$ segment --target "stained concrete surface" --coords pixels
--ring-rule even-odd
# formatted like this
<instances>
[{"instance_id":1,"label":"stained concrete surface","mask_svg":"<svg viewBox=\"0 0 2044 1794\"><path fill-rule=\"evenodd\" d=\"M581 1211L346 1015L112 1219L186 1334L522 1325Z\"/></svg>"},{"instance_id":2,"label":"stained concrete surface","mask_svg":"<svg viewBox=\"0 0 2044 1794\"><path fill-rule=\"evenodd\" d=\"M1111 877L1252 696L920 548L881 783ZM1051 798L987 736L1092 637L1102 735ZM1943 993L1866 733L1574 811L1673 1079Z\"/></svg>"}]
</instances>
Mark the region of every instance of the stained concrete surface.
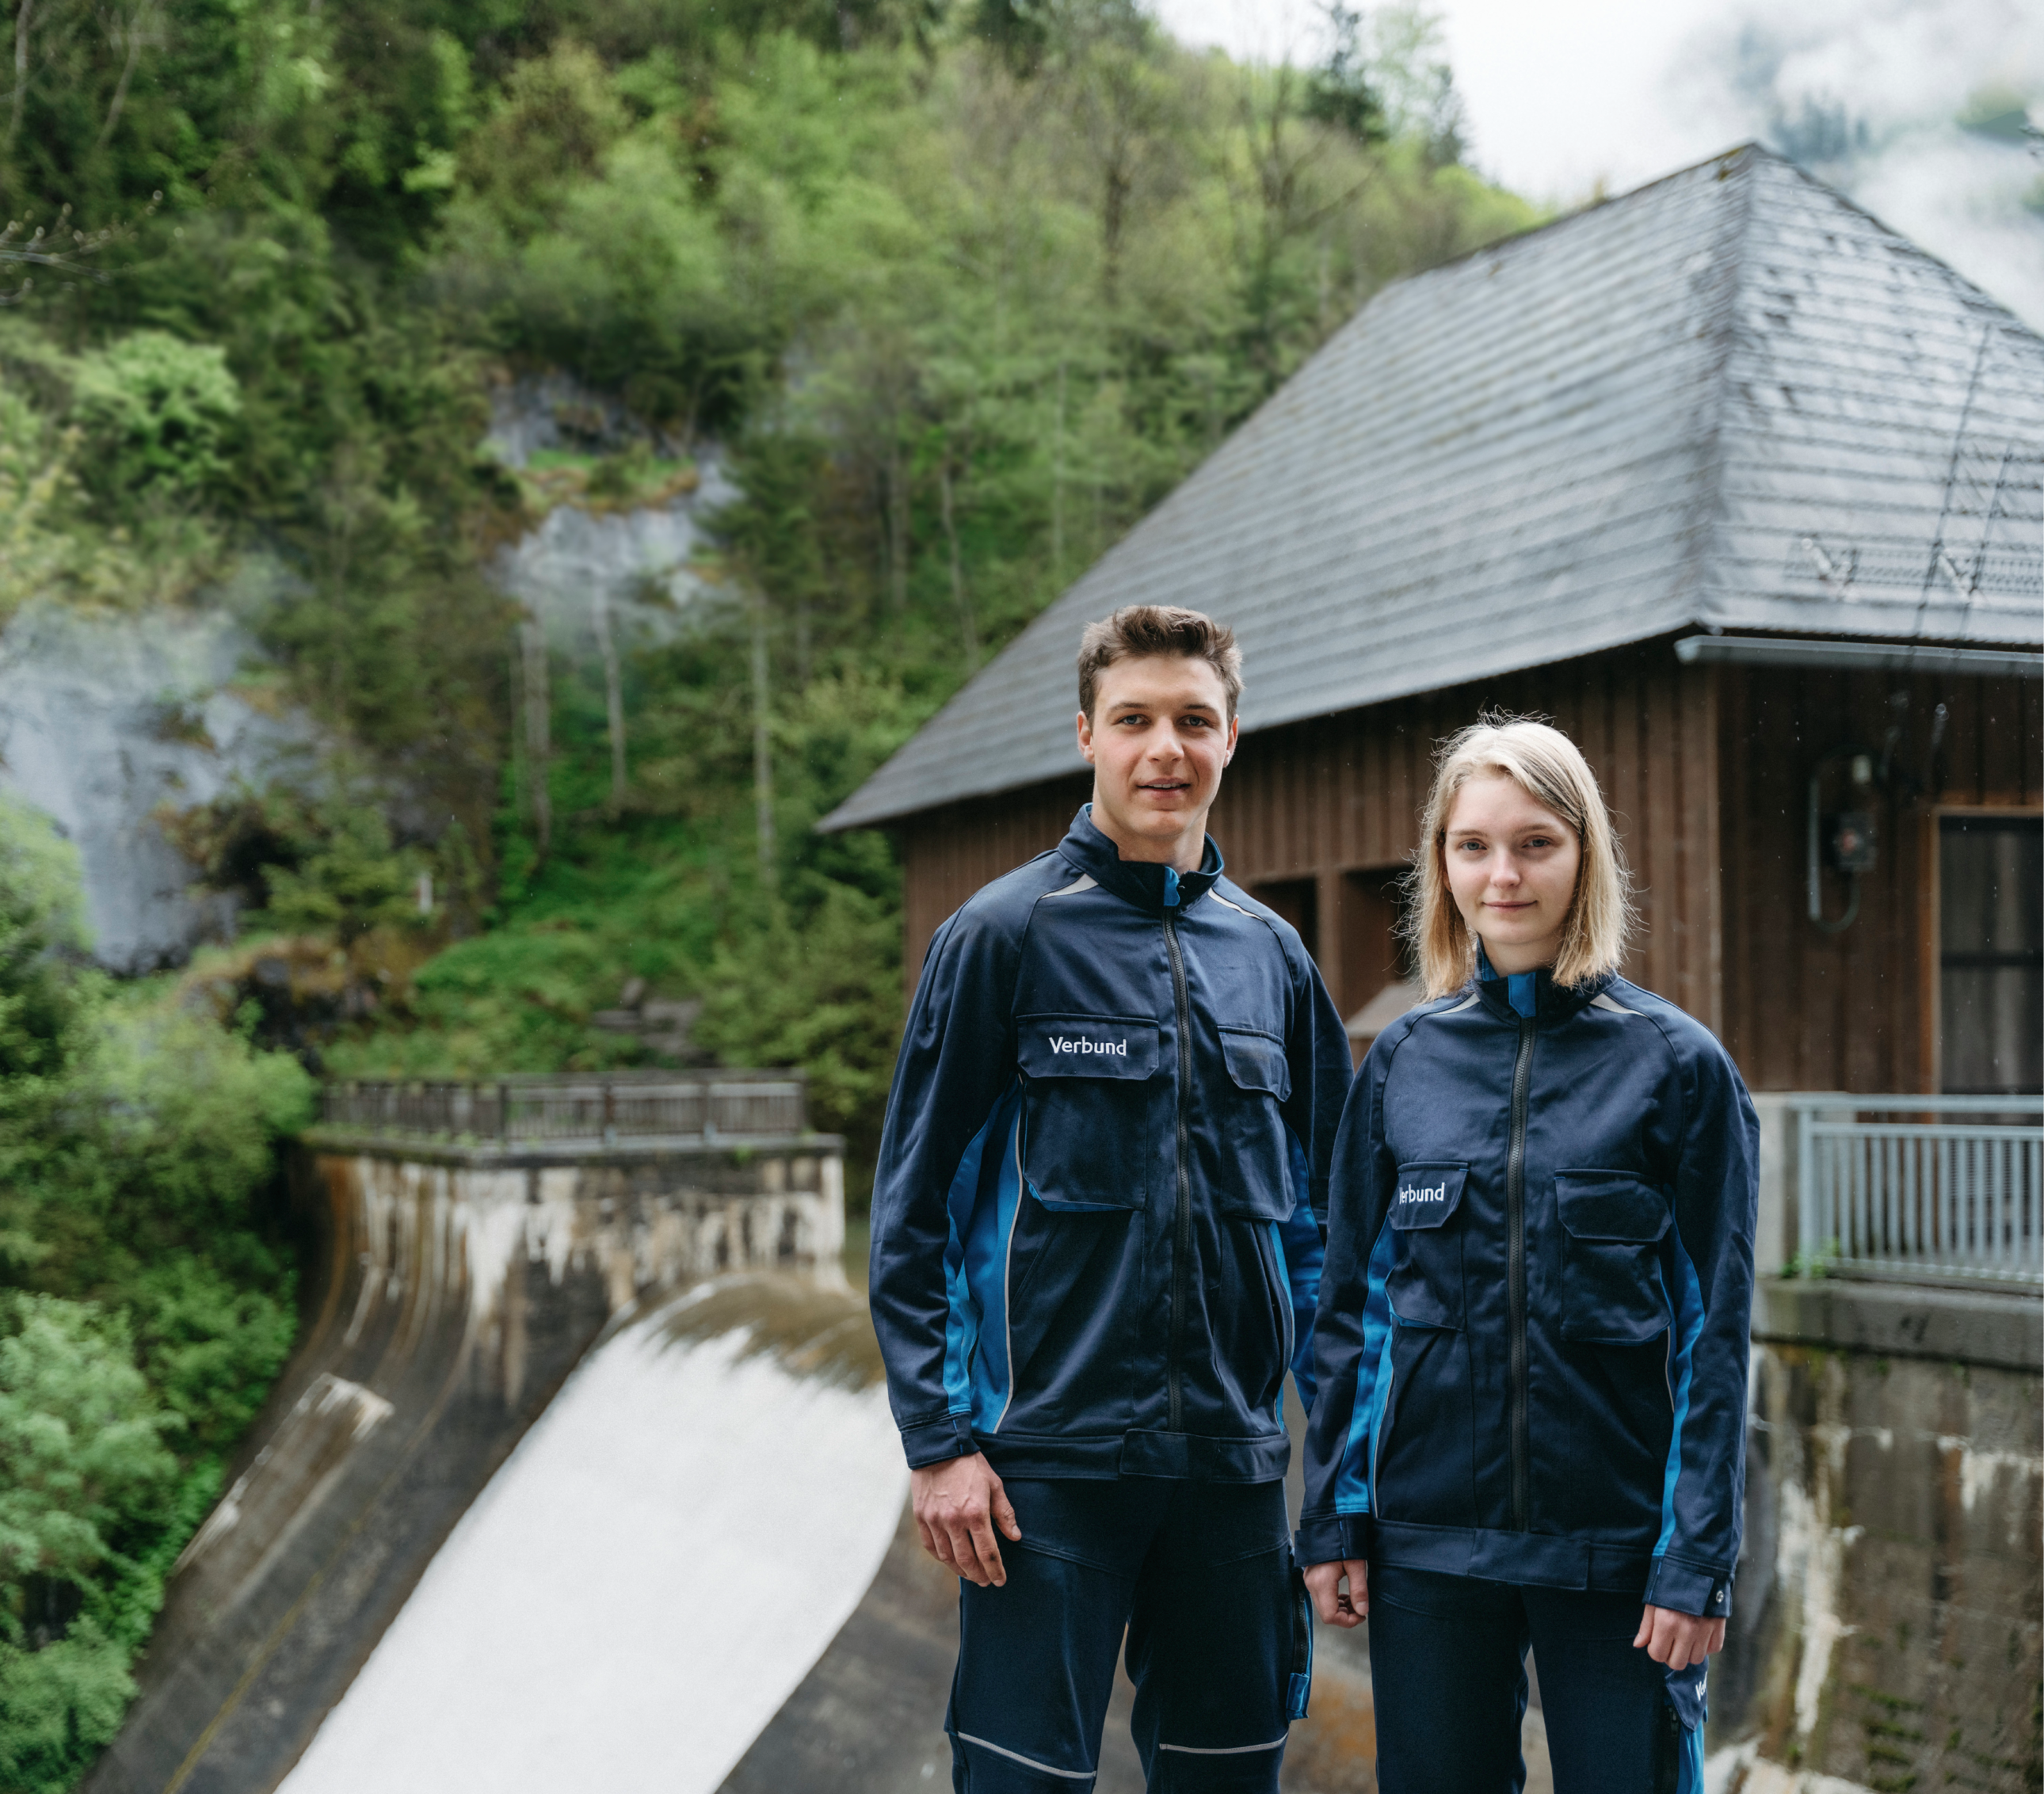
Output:
<instances>
[{"instance_id":1,"label":"stained concrete surface","mask_svg":"<svg viewBox=\"0 0 2044 1794\"><path fill-rule=\"evenodd\" d=\"M2034 1371L1771 1341L1754 1346L1746 1536L1727 1648L1713 1677L1712 1746L1752 1761L1743 1786L1774 1788L1788 1769L1872 1789L1957 1788L1994 1794L2033 1794L2044 1773L2044 1405ZM1834 1308L1854 1293L1830 1292Z\"/></svg>"}]
</instances>

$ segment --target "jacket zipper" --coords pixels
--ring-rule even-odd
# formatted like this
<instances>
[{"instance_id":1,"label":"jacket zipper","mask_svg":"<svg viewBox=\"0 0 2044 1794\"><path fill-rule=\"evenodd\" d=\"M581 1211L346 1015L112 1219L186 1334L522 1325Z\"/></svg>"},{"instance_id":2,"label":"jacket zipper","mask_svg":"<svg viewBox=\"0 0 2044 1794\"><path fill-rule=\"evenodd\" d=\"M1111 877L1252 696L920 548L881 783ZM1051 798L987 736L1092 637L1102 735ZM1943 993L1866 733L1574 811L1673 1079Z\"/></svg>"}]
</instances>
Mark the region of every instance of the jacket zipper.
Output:
<instances>
[{"instance_id":1,"label":"jacket zipper","mask_svg":"<svg viewBox=\"0 0 2044 1794\"><path fill-rule=\"evenodd\" d=\"M1183 1431L1181 1360L1188 1293L1192 1223L1188 1164L1189 1112L1191 1083L1189 1001L1174 911L1167 909L1162 916L1165 937L1173 978L1177 1031L1176 1190L1174 1222L1173 1270L1167 1367L1169 1431Z\"/></svg>"},{"instance_id":2,"label":"jacket zipper","mask_svg":"<svg viewBox=\"0 0 2044 1794\"><path fill-rule=\"evenodd\" d=\"M1531 1070L1535 1031L1535 1018L1520 1016L1512 1085L1507 1184L1508 1267L1508 1284L1510 1339L1510 1408L1512 1455L1511 1520L1512 1531L1530 1530L1530 1439L1524 1187L1524 1158L1530 1099Z\"/></svg>"}]
</instances>

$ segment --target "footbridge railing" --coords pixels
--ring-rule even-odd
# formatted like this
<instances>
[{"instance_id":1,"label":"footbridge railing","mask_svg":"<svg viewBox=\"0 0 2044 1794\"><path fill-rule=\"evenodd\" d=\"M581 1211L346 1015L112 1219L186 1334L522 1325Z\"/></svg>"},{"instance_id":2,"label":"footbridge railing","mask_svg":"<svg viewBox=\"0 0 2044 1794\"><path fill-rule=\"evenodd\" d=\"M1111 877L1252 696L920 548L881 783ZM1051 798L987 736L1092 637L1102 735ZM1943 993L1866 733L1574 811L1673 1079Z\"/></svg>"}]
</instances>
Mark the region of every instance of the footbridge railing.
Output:
<instances>
[{"instance_id":1,"label":"footbridge railing","mask_svg":"<svg viewBox=\"0 0 2044 1794\"><path fill-rule=\"evenodd\" d=\"M386 1139L504 1146L673 1139L696 1141L793 1139L806 1134L805 1082L800 1072L720 1071L620 1073L602 1075L512 1076L486 1080L364 1079L334 1081L322 1086L321 1127L335 1132Z\"/></svg>"},{"instance_id":2,"label":"footbridge railing","mask_svg":"<svg viewBox=\"0 0 2044 1794\"><path fill-rule=\"evenodd\" d=\"M1792 1099L1801 1260L1807 1270L1820 1273L2000 1287L2044 1288L2044 1098L2035 1097L1833 1096Z\"/></svg>"}]
</instances>

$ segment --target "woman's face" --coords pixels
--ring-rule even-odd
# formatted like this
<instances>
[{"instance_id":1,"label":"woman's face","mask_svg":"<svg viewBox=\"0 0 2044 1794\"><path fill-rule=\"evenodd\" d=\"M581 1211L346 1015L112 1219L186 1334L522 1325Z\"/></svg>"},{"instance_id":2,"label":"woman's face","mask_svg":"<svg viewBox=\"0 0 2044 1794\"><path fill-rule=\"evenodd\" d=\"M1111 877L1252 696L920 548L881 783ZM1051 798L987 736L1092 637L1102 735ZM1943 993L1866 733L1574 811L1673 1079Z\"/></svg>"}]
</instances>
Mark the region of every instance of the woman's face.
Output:
<instances>
[{"instance_id":1,"label":"woman's face","mask_svg":"<svg viewBox=\"0 0 2044 1794\"><path fill-rule=\"evenodd\" d=\"M1501 974L1523 972L1554 962L1575 890L1581 852L1577 832L1508 775L1485 774L1469 779L1458 793L1448 819L1443 851L1450 893L1469 930L1481 941L1493 967Z\"/></svg>"}]
</instances>

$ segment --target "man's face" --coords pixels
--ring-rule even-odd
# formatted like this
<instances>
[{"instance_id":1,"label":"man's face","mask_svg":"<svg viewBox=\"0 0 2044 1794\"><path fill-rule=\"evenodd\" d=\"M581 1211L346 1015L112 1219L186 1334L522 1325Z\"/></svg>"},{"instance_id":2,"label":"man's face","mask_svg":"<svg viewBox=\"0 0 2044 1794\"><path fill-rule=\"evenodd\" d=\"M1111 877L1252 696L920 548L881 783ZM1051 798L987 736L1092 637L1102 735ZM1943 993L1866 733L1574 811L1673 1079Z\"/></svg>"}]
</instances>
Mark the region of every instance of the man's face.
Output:
<instances>
[{"instance_id":1,"label":"man's face","mask_svg":"<svg viewBox=\"0 0 2044 1794\"><path fill-rule=\"evenodd\" d=\"M1095 770L1094 821L1131 858L1178 859L1189 836L1196 851L1221 776L1235 746L1239 720L1228 715L1226 690L1218 673L1205 660L1170 655L1124 659L1105 669L1098 680L1093 715L1078 716L1078 746Z\"/></svg>"}]
</instances>

